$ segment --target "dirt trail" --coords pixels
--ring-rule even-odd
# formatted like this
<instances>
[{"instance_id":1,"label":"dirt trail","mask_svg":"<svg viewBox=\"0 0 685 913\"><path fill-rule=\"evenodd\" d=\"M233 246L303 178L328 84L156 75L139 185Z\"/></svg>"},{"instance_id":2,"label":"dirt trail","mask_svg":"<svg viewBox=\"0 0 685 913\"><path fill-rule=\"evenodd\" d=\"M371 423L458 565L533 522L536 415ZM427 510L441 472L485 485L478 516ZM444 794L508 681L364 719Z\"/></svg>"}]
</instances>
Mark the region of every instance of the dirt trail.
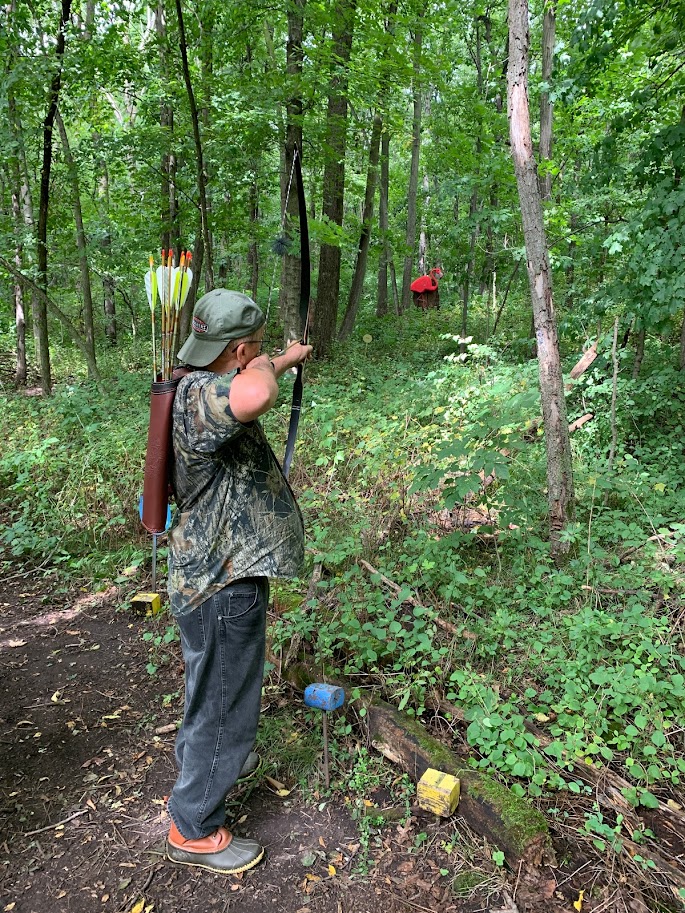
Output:
<instances>
[{"instance_id":1,"label":"dirt trail","mask_svg":"<svg viewBox=\"0 0 685 913\"><path fill-rule=\"evenodd\" d=\"M498 872L487 851L455 818L445 823L425 815L369 832L368 847L341 794L327 801L307 802L297 789L284 798L275 796L264 779L253 782L233 796L230 808L235 832L260 839L267 849L267 862L242 877L228 878L169 864L162 853L168 822L163 799L174 781L173 728L181 703L180 694L163 706L162 695L179 693L182 681L178 663L164 665L155 679L147 673L146 621L116 607L121 597L114 587L99 595L55 592L52 582L28 577L7 578L0 586L0 911L15 913L88 913L97 910L131 913L180 913L189 909L292 913L408 913L412 911L542 913L572 909L569 899L555 893L556 881L551 871L529 875ZM468 898L455 895L452 884L456 872L473 874L475 869L486 882Z\"/></svg>"}]
</instances>

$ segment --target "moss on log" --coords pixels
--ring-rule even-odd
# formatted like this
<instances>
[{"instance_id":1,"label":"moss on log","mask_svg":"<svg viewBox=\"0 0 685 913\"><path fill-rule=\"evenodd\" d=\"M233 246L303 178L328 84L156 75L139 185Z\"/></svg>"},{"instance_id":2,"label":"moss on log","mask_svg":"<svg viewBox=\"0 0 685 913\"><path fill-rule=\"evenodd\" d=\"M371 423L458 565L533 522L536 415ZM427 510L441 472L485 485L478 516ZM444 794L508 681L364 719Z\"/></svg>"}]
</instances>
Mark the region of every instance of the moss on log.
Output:
<instances>
[{"instance_id":1,"label":"moss on log","mask_svg":"<svg viewBox=\"0 0 685 913\"><path fill-rule=\"evenodd\" d=\"M472 829L504 852L509 863L514 865L521 861L537 865L543 862L554 863L554 854L544 816L502 784L483 774L464 767L462 762L444 745L428 733L419 721L384 702L374 699L367 704L367 719L372 744L388 758L403 768L417 782L428 767L435 768L457 776L461 782L461 796L457 811Z\"/></svg>"}]
</instances>

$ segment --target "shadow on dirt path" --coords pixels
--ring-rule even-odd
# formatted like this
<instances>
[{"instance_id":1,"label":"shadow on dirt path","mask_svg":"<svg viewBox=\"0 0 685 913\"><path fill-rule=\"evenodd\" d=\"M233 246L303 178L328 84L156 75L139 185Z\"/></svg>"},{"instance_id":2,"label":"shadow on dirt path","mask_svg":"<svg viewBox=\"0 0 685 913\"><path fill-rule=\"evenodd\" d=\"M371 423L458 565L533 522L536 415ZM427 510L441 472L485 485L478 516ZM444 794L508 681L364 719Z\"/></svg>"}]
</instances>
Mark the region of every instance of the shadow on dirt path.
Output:
<instances>
[{"instance_id":1,"label":"shadow on dirt path","mask_svg":"<svg viewBox=\"0 0 685 913\"><path fill-rule=\"evenodd\" d=\"M566 910L550 872L529 882L519 873L502 874L492 862L489 850L456 819L445 822L422 814L378 828L359 828L342 793L307 800L298 789L278 798L259 777L230 798L231 829L261 840L266 848L266 863L240 877L229 878L172 865L164 858L164 839L169 825L164 800L174 780L173 742L182 682L179 663L167 664L154 679L147 673L146 621L116 607L120 597L115 587L96 595L50 591L51 582L19 576L0 584L0 910L9 913L91 913L96 910L124 913L177 913L188 910L282 911L288 913L391 913L440 910L444 913L516 913ZM461 872L461 897L452 883ZM163 694L176 696L164 705Z\"/></svg>"}]
</instances>

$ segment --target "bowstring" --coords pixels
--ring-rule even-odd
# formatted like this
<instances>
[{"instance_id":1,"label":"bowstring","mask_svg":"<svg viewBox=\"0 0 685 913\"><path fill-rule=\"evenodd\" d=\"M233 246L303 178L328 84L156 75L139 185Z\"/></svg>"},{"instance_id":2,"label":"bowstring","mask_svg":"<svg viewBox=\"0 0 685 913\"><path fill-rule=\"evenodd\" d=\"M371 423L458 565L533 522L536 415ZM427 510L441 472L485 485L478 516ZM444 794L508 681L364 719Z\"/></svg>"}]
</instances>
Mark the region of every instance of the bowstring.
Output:
<instances>
[{"instance_id":1,"label":"bowstring","mask_svg":"<svg viewBox=\"0 0 685 913\"><path fill-rule=\"evenodd\" d=\"M299 155L299 149L295 145L290 174L286 190L286 197L280 225L280 237L284 236L285 232L285 227L288 215L289 199L295 171L295 164L296 160ZM268 325L269 318L272 299L272 294L275 283L276 273L280 258L275 257L271 282L269 288L265 325Z\"/></svg>"}]
</instances>

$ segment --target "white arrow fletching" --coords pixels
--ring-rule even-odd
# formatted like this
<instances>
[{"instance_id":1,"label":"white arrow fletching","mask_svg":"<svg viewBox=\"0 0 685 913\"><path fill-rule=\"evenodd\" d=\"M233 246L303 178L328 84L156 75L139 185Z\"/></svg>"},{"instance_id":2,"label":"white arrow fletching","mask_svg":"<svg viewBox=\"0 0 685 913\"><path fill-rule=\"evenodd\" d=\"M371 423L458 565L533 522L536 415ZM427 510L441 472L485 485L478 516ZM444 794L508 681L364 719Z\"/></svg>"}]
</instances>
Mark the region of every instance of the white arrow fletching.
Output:
<instances>
[{"instance_id":1,"label":"white arrow fletching","mask_svg":"<svg viewBox=\"0 0 685 913\"><path fill-rule=\"evenodd\" d=\"M145 287L150 308L153 310L156 304L157 292L157 278L154 272L148 270L145 274Z\"/></svg>"},{"instance_id":2,"label":"white arrow fletching","mask_svg":"<svg viewBox=\"0 0 685 913\"><path fill-rule=\"evenodd\" d=\"M168 288L168 280L167 276L168 272L168 268L163 266L159 266L156 271L156 275L160 299L162 306L163 307L167 306Z\"/></svg>"},{"instance_id":3,"label":"white arrow fletching","mask_svg":"<svg viewBox=\"0 0 685 913\"><path fill-rule=\"evenodd\" d=\"M182 283L180 305L182 308L188 296L192 280L193 274L192 269L187 269L183 277Z\"/></svg>"}]
</instances>

